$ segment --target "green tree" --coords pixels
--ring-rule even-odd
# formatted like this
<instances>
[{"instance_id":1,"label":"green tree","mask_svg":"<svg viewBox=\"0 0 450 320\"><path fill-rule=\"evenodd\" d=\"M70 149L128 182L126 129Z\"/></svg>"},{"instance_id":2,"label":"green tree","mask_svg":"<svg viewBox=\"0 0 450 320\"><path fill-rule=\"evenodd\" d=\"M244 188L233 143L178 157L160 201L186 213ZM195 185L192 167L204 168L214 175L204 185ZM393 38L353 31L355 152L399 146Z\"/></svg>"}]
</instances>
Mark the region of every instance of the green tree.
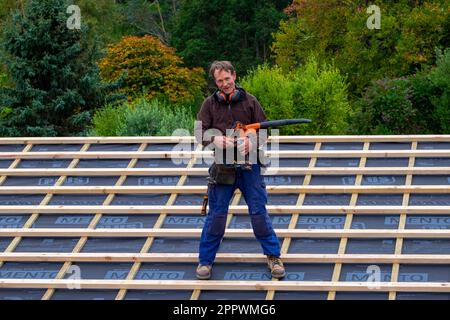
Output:
<instances>
[{"instance_id":1,"label":"green tree","mask_svg":"<svg viewBox=\"0 0 450 320\"><path fill-rule=\"evenodd\" d=\"M435 61L434 47L439 46L445 47L449 39L450 21L449 0L419 1L400 0L396 1L379 0L375 3L381 8L381 29L370 30L365 24L370 14L366 12L369 5L368 1L354 0L343 1L337 0L295 0L288 9L289 19L283 21L275 37L273 47L276 63L286 70L294 69L303 64L312 53L322 62L329 62L333 59L341 71L348 75L350 92L355 96L359 96L372 81L386 77L391 78L410 75L425 65L432 65Z\"/></svg>"},{"instance_id":2,"label":"green tree","mask_svg":"<svg viewBox=\"0 0 450 320\"><path fill-rule=\"evenodd\" d=\"M269 50L272 40L272 32L276 31L280 20L285 16L282 11L288 4L290 0L266 0L262 1L246 0L232 0L228 1L212 0L183 0L174 20L171 35L171 43L177 50L188 66L200 66L206 69L213 60L229 60L233 62L240 74L244 75L248 69L255 67L269 59Z\"/></svg>"},{"instance_id":3,"label":"green tree","mask_svg":"<svg viewBox=\"0 0 450 320\"><path fill-rule=\"evenodd\" d=\"M13 83L12 88L2 88L0 92L0 136L47 136L83 134L85 126L90 120L91 111L104 104L108 96L108 92L119 84L106 85L101 83L96 62L99 56L97 47L89 43L87 26L83 23L80 30L67 28L67 21L70 15L66 13L69 2L60 0L29 0L22 11L17 11L6 25L4 31L3 58Z\"/></svg>"}]
</instances>

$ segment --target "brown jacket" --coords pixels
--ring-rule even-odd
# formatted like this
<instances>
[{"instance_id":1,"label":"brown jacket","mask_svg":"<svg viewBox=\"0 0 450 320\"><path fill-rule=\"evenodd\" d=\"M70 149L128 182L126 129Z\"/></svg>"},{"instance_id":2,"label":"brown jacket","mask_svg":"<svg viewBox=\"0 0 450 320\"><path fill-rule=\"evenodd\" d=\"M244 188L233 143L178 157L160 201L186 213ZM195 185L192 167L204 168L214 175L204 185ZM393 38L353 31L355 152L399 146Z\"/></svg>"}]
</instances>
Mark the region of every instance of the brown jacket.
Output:
<instances>
[{"instance_id":1,"label":"brown jacket","mask_svg":"<svg viewBox=\"0 0 450 320\"><path fill-rule=\"evenodd\" d=\"M239 100L230 104L223 102L219 102L215 94L212 95L205 99L199 112L197 115L197 120L202 122L201 126L196 127L195 134L197 143L201 143L205 146L211 143L212 139L213 138L205 136L205 131L212 128L218 129L222 132L222 136L226 134L226 129L231 129L235 121L240 121L243 125L248 124L266 121L266 116L261 106L255 97L241 89L241 92Z\"/></svg>"}]
</instances>

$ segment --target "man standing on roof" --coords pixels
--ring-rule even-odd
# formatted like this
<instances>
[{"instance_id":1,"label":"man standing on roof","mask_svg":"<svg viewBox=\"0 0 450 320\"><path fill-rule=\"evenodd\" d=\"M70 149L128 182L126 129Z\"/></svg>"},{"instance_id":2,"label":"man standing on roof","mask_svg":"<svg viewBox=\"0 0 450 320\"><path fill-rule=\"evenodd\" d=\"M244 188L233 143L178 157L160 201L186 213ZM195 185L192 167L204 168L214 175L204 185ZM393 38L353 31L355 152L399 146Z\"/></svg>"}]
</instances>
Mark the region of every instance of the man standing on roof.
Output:
<instances>
[{"instance_id":1,"label":"man standing on roof","mask_svg":"<svg viewBox=\"0 0 450 320\"><path fill-rule=\"evenodd\" d=\"M197 278L203 280L210 279L214 261L225 231L229 204L235 190L239 188L248 206L253 230L256 238L260 243L264 253L267 257L268 266L274 278L284 278L285 270L280 257L280 242L276 235L266 209L267 197L266 187L262 177L260 163L251 164L250 170L239 166L234 167L234 177L233 182L227 184L217 183L210 184L208 189L209 209L202 232L199 248L199 264L196 270ZM236 121L240 121L244 125L252 123L262 122L266 120L264 112L256 98L235 84L236 76L235 69L229 61L214 61L210 68L210 75L214 80L218 89L204 101L196 119L202 124L196 126L195 134L197 142L206 146L212 143L215 151L223 153L235 147L233 138L226 136L226 130L231 128ZM245 137L237 147L241 155L246 155L257 147L256 132L249 137ZM216 129L214 135L204 134L212 129Z\"/></svg>"}]
</instances>

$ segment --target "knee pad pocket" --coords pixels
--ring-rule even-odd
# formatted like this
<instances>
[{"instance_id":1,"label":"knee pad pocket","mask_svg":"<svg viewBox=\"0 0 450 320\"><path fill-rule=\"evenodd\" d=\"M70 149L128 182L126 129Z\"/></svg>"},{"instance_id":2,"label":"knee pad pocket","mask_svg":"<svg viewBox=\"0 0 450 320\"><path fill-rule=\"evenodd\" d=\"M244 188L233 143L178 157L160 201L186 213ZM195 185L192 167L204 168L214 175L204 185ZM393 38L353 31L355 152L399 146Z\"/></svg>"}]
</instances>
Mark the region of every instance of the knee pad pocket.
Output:
<instances>
[{"instance_id":1,"label":"knee pad pocket","mask_svg":"<svg viewBox=\"0 0 450 320\"><path fill-rule=\"evenodd\" d=\"M227 216L225 215L216 215L212 217L211 222L208 229L208 233L215 236L223 235L225 230Z\"/></svg>"},{"instance_id":2,"label":"knee pad pocket","mask_svg":"<svg viewBox=\"0 0 450 320\"><path fill-rule=\"evenodd\" d=\"M266 215L260 214L256 215L251 215L251 221L253 229L255 236L260 237L265 237L271 234L272 231L270 226L266 219Z\"/></svg>"}]
</instances>

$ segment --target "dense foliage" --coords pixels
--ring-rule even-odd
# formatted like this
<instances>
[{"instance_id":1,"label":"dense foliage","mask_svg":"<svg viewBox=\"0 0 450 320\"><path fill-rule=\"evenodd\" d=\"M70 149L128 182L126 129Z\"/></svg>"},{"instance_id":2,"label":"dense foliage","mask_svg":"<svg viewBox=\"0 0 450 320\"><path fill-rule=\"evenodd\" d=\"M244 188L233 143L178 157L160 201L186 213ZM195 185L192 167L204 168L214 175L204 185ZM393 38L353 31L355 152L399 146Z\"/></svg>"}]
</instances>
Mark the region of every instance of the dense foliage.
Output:
<instances>
[{"instance_id":1,"label":"dense foliage","mask_svg":"<svg viewBox=\"0 0 450 320\"><path fill-rule=\"evenodd\" d=\"M66 24L69 17L66 11L69 2L58 0L30 0L22 10L16 11L9 22L4 26L3 59L12 82L11 88L0 88L0 136L39 136L76 135L82 133L89 122L92 110L107 102L108 92L115 88L101 83L96 62L99 56L96 44L89 40L87 26L83 25L81 29L69 29Z\"/></svg>"},{"instance_id":2,"label":"dense foliage","mask_svg":"<svg viewBox=\"0 0 450 320\"><path fill-rule=\"evenodd\" d=\"M204 71L200 68L189 69L183 66L182 59L176 55L174 49L165 45L157 38L150 36L142 37L125 37L118 43L109 47L107 56L99 63L102 77L108 81L112 81L119 78L123 73L127 73L125 83L121 90L131 97L137 94L145 94L147 98L168 98L172 103L193 101L201 97L204 84Z\"/></svg>"}]
</instances>

